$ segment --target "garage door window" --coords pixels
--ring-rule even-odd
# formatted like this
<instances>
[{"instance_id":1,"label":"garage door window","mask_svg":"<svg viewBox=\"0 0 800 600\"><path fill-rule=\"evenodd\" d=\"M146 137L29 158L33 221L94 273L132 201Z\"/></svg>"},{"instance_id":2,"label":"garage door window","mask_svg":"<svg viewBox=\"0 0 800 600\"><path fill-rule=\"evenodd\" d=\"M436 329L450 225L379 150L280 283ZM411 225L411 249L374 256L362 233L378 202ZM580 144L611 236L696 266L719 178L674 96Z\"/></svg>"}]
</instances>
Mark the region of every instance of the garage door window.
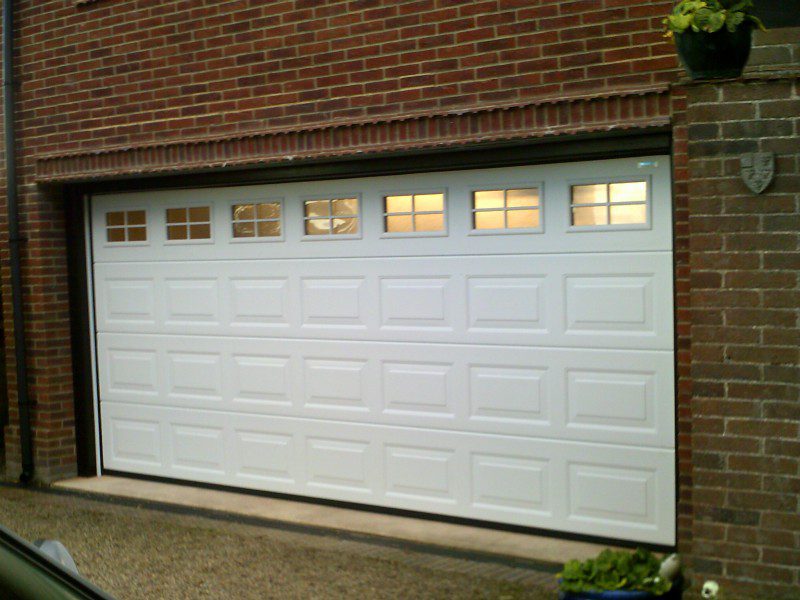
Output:
<instances>
[{"instance_id":1,"label":"garage door window","mask_svg":"<svg viewBox=\"0 0 800 600\"><path fill-rule=\"evenodd\" d=\"M421 194L388 195L384 197L384 231L388 234L406 234L440 232L445 231L445 201L443 193L427 193Z\"/></svg>"},{"instance_id":2,"label":"garage door window","mask_svg":"<svg viewBox=\"0 0 800 600\"><path fill-rule=\"evenodd\" d=\"M627 226L647 225L647 207L648 187L646 181L628 181L624 182L594 183L571 186L572 226L577 227L590 227L614 225Z\"/></svg>"},{"instance_id":3,"label":"garage door window","mask_svg":"<svg viewBox=\"0 0 800 600\"><path fill-rule=\"evenodd\" d=\"M346 197L344 198L320 199L305 200L304 205L304 228L306 236L312 237L331 236L342 236L355 237L359 232L359 201L357 197Z\"/></svg>"},{"instance_id":4,"label":"garage door window","mask_svg":"<svg viewBox=\"0 0 800 600\"><path fill-rule=\"evenodd\" d=\"M211 240L211 212L209 206L194 206L192 207L168 208L166 212L167 234L167 240L171 242L179 242L193 240Z\"/></svg>"},{"instance_id":5,"label":"garage door window","mask_svg":"<svg viewBox=\"0 0 800 600\"><path fill-rule=\"evenodd\" d=\"M146 217L146 211L142 210L130 210L126 211L111 211L106 213L106 241L109 243L141 243L147 241Z\"/></svg>"},{"instance_id":6,"label":"garage door window","mask_svg":"<svg viewBox=\"0 0 800 600\"><path fill-rule=\"evenodd\" d=\"M245 204L232 204L232 236L238 240L252 240L263 238L279 240L282 234L281 219L282 208L280 200L268 202Z\"/></svg>"},{"instance_id":7,"label":"garage door window","mask_svg":"<svg viewBox=\"0 0 800 600\"><path fill-rule=\"evenodd\" d=\"M474 191L472 200L473 230L477 232L502 232L512 230L540 230L540 208L539 189L532 188L525 188L480 190Z\"/></svg>"}]
</instances>

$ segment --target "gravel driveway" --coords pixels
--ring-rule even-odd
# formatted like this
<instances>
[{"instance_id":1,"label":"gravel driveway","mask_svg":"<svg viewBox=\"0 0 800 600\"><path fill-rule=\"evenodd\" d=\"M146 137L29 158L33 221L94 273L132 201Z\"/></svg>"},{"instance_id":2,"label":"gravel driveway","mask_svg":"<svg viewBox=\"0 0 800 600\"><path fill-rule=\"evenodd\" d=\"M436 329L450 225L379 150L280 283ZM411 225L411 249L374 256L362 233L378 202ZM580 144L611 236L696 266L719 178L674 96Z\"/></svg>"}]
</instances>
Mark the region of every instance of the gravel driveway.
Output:
<instances>
[{"instance_id":1,"label":"gravel driveway","mask_svg":"<svg viewBox=\"0 0 800 600\"><path fill-rule=\"evenodd\" d=\"M275 598L330 599L554 599L551 574L395 548L329 535L299 533L199 516L175 514L151 508L133 507L77 496L0 486L0 523L26 539L53 538L65 543L83 575L119 599L188 599L203 598L226 599Z\"/></svg>"}]
</instances>

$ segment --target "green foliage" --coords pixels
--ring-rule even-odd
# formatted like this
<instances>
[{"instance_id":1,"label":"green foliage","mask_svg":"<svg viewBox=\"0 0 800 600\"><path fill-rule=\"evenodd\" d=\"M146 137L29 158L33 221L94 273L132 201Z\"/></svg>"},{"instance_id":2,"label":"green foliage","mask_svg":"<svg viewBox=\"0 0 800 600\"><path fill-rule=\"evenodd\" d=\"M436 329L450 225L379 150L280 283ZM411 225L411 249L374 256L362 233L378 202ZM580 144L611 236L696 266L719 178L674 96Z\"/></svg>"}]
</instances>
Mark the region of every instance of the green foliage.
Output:
<instances>
[{"instance_id":1,"label":"green foliage","mask_svg":"<svg viewBox=\"0 0 800 600\"><path fill-rule=\"evenodd\" d=\"M595 558L584 561L572 560L566 563L563 570L558 576L561 580L560 587L562 591L575 593L593 591L627 590L648 592L656 596L666 593L671 587L671 582L659 577L660 561L649 551L638 548L635 552L615 551L606 549Z\"/></svg>"},{"instance_id":2,"label":"green foliage","mask_svg":"<svg viewBox=\"0 0 800 600\"><path fill-rule=\"evenodd\" d=\"M729 32L733 32L744 24L757 27L764 30L763 22L751 12L754 5L753 0L681 0L673 9L664 21L667 36L670 37L676 33L682 33L690 29L695 32L704 32L713 33L726 28Z\"/></svg>"}]
</instances>

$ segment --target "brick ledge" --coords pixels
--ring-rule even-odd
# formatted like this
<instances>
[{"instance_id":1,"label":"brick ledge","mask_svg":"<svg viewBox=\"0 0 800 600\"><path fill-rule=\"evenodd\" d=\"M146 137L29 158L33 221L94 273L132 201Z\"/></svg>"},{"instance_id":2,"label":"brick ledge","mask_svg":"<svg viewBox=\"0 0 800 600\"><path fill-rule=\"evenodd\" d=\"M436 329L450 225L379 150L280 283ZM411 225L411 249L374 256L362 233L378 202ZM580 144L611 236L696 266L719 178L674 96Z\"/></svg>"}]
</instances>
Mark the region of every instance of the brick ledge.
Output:
<instances>
[{"instance_id":1,"label":"brick ledge","mask_svg":"<svg viewBox=\"0 0 800 600\"><path fill-rule=\"evenodd\" d=\"M667 125L670 120L668 85L625 90L611 90L597 94L542 98L523 104L513 104L457 110L441 113L410 114L369 121L345 121L307 126L295 129L274 129L221 138L168 141L137 146L113 147L75 153L38 156L36 163L36 181L42 184L75 182L147 174L183 173L204 169L288 162L305 159L319 159L428 148L456 146L474 143L545 137L578 133Z\"/></svg>"},{"instance_id":2,"label":"brick ledge","mask_svg":"<svg viewBox=\"0 0 800 600\"><path fill-rule=\"evenodd\" d=\"M683 76L677 81L670 86L674 88L683 88L702 85L713 84L747 83L780 80L788 80L800 78L800 68L793 68L789 69L783 68L766 68L756 71L750 71L746 70L741 76L736 78L692 80L687 76Z\"/></svg>"}]
</instances>

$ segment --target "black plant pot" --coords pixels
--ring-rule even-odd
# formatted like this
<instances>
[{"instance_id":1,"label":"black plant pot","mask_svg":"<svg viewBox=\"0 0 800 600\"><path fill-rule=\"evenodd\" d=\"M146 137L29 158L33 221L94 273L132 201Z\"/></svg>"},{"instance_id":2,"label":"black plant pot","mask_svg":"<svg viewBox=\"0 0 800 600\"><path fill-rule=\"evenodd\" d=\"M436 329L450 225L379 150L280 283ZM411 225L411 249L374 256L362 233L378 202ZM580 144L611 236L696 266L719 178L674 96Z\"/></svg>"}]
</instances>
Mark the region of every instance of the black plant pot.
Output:
<instances>
[{"instance_id":1,"label":"black plant pot","mask_svg":"<svg viewBox=\"0 0 800 600\"><path fill-rule=\"evenodd\" d=\"M675 41L678 53L689 75L692 80L735 78L741 75L749 57L752 41L752 24L744 23L733 32L723 29L714 33L687 31L675 34Z\"/></svg>"}]
</instances>

